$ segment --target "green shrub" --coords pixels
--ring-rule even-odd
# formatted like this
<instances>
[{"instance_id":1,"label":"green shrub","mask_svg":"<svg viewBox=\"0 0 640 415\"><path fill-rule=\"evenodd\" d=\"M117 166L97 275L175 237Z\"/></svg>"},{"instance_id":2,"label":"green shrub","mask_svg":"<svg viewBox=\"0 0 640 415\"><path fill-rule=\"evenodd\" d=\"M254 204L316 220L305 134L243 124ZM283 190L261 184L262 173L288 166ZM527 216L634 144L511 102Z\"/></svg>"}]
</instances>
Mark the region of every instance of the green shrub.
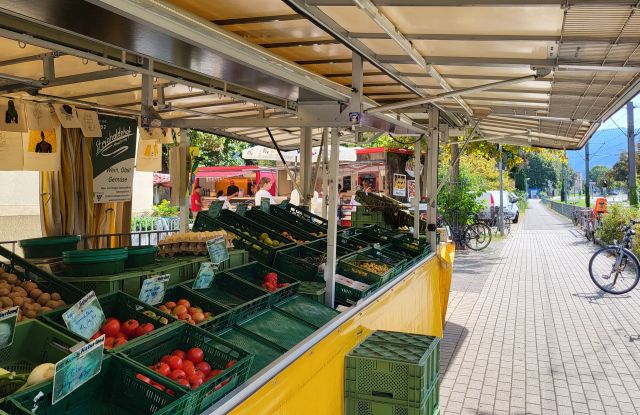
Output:
<instances>
[{"instance_id":1,"label":"green shrub","mask_svg":"<svg viewBox=\"0 0 640 415\"><path fill-rule=\"evenodd\" d=\"M153 216L160 217L174 217L178 216L179 212L179 207L171 206L170 202L164 199L163 199L160 204L153 206Z\"/></svg>"},{"instance_id":2,"label":"green shrub","mask_svg":"<svg viewBox=\"0 0 640 415\"><path fill-rule=\"evenodd\" d=\"M627 207L613 204L608 206L608 213L604 215L601 222L601 226L598 230L596 236L602 240L606 244L612 244L616 240L620 242L624 236L621 227L628 224L630 219L639 217L637 209ZM632 250L636 255L640 255L640 241L639 237L634 237L632 244ZM640 226L636 225L634 229L640 234Z\"/></svg>"}]
</instances>

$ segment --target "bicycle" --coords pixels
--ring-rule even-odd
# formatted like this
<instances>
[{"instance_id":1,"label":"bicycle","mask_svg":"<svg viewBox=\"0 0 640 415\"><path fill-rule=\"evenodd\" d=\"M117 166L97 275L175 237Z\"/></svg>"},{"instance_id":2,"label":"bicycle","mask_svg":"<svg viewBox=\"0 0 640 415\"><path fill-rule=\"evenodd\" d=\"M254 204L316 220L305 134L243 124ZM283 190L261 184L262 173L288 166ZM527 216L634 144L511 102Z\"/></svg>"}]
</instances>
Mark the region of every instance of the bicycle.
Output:
<instances>
[{"instance_id":1,"label":"bicycle","mask_svg":"<svg viewBox=\"0 0 640 415\"><path fill-rule=\"evenodd\" d=\"M478 251L486 248L491 241L492 237L491 228L482 222L476 221L470 224L464 225L465 224L453 227L449 223L442 215L438 215L438 227L444 227L448 228L454 242L460 246L465 246L473 250Z\"/></svg>"},{"instance_id":2,"label":"bicycle","mask_svg":"<svg viewBox=\"0 0 640 415\"><path fill-rule=\"evenodd\" d=\"M614 240L614 244L603 248L594 253L589 263L589 272L592 280L598 288L608 293L617 295L624 294L635 288L640 279L640 262L634 253L630 250L633 237L636 233L632 228L636 224L640 223L640 221L631 220L629 225L624 225L622 228L624 236L621 244Z\"/></svg>"},{"instance_id":3,"label":"bicycle","mask_svg":"<svg viewBox=\"0 0 640 415\"><path fill-rule=\"evenodd\" d=\"M596 241L595 233L599 228L601 224L601 213L596 213L590 209L588 215L584 229L587 240L592 241L595 245Z\"/></svg>"}]
</instances>

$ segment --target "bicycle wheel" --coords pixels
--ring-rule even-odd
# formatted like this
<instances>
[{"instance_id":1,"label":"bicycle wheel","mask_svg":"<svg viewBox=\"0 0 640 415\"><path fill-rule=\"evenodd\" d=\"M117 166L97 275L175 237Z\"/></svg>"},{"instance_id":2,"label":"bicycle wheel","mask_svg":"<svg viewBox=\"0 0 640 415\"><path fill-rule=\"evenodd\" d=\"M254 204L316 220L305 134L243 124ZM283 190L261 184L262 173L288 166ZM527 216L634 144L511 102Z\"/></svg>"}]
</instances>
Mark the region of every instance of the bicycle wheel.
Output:
<instances>
[{"instance_id":1,"label":"bicycle wheel","mask_svg":"<svg viewBox=\"0 0 640 415\"><path fill-rule=\"evenodd\" d=\"M589 263L589 272L591 278L598 288L608 293L618 295L626 293L632 290L638 283L640 279L640 265L636 257L628 249L613 247L605 247L596 252L592 257Z\"/></svg>"},{"instance_id":2,"label":"bicycle wheel","mask_svg":"<svg viewBox=\"0 0 640 415\"><path fill-rule=\"evenodd\" d=\"M466 228L464 232L464 242L466 246L473 250L479 251L487 247L492 239L491 230L487 225L480 223L473 223Z\"/></svg>"},{"instance_id":3,"label":"bicycle wheel","mask_svg":"<svg viewBox=\"0 0 640 415\"><path fill-rule=\"evenodd\" d=\"M593 239L593 226L591 222L588 222L585 228L585 235L588 241L592 241Z\"/></svg>"}]
</instances>

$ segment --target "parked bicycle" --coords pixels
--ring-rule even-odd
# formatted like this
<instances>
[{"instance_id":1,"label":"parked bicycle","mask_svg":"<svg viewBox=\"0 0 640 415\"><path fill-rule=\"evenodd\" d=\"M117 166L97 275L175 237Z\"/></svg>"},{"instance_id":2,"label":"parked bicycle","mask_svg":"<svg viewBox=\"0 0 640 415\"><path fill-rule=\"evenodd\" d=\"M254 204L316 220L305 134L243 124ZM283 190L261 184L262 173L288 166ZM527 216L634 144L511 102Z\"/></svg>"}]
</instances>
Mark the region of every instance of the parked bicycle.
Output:
<instances>
[{"instance_id":1,"label":"parked bicycle","mask_svg":"<svg viewBox=\"0 0 640 415\"><path fill-rule=\"evenodd\" d=\"M618 295L626 293L632 290L638 283L640 279L640 262L634 253L630 250L633 238L636 233L633 229L633 225L640 223L640 221L631 220L629 224L622 227L624 234L622 242L614 241L614 244L598 250L592 257L589 263L589 272L591 278L598 288L608 293Z\"/></svg>"},{"instance_id":2,"label":"parked bicycle","mask_svg":"<svg viewBox=\"0 0 640 415\"><path fill-rule=\"evenodd\" d=\"M438 215L438 227L447 227L451 233L453 241L459 246L465 246L470 249L478 251L486 248L489 244L491 242L492 236L491 228L482 222L476 221L468 224L463 221L452 226L442 215ZM458 217L458 215L454 215L454 217Z\"/></svg>"},{"instance_id":3,"label":"parked bicycle","mask_svg":"<svg viewBox=\"0 0 640 415\"><path fill-rule=\"evenodd\" d=\"M496 237L500 232L498 216L497 210L493 212L490 218L483 218L478 215L475 215L475 221L478 222L483 223L488 226ZM511 230L511 226L514 220L514 216L504 211L504 234L509 235Z\"/></svg>"}]
</instances>

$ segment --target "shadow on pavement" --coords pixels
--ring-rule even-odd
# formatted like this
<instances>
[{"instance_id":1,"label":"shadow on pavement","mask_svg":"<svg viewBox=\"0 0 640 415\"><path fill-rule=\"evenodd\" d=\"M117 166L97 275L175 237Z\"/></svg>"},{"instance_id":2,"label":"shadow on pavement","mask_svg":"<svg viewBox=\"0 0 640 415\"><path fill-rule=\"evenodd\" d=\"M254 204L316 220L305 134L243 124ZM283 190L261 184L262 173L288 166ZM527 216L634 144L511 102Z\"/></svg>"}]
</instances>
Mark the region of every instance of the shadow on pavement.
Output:
<instances>
[{"instance_id":1,"label":"shadow on pavement","mask_svg":"<svg viewBox=\"0 0 640 415\"><path fill-rule=\"evenodd\" d=\"M447 321L445 327L444 337L441 344L441 367L440 374L441 379L447 371L450 364L455 358L459 351L459 346L463 344L468 334L468 329L463 326Z\"/></svg>"},{"instance_id":2,"label":"shadow on pavement","mask_svg":"<svg viewBox=\"0 0 640 415\"><path fill-rule=\"evenodd\" d=\"M609 299L618 298L622 299L631 297L628 295L608 295L603 291L599 291L592 293L573 293L572 295L576 297L581 298L587 299L589 303L602 304L597 301L605 298Z\"/></svg>"}]
</instances>

